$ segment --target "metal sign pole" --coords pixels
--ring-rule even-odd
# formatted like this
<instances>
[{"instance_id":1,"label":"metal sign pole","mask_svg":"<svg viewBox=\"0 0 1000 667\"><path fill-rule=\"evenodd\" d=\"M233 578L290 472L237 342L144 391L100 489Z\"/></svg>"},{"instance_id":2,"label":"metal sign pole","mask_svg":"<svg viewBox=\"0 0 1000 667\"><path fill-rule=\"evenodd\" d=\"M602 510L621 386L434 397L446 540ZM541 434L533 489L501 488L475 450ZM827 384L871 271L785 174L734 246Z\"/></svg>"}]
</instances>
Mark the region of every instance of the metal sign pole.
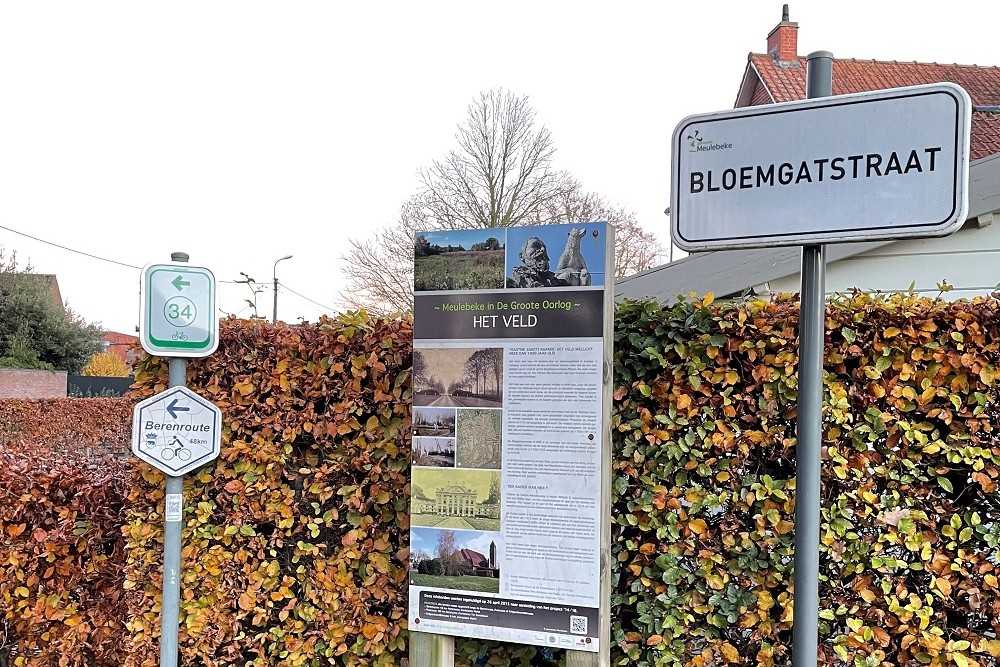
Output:
<instances>
[{"instance_id":1,"label":"metal sign pole","mask_svg":"<svg viewBox=\"0 0 1000 667\"><path fill-rule=\"evenodd\" d=\"M160 667L178 667L178 635L181 568L184 475L217 459L221 449L222 412L218 407L186 387L186 357L201 358L209 356L218 348L219 332L215 303L215 277L206 267L188 267L189 254L175 251L171 256L171 264L150 264L142 271L140 343L148 354L169 359L168 389L137 403L133 409L132 432L132 453L139 459L163 472L166 477L164 508L163 572L161 611Z\"/></svg>"},{"instance_id":2,"label":"metal sign pole","mask_svg":"<svg viewBox=\"0 0 1000 667\"><path fill-rule=\"evenodd\" d=\"M825 326L825 245L805 245L802 249L800 310L796 466L796 484L792 666L797 667L817 667L819 598L818 597L821 467L823 377ZM832 53L818 50L807 57L807 98L832 96Z\"/></svg>"},{"instance_id":3,"label":"metal sign pole","mask_svg":"<svg viewBox=\"0 0 1000 667\"><path fill-rule=\"evenodd\" d=\"M181 533L183 510L183 476L166 475L165 503L163 584L161 608L161 630L160 663L161 667L178 667L178 638L181 562ZM186 386L186 371L187 361L183 358L169 358L169 387ZM187 262L190 257L185 253L172 253L171 261Z\"/></svg>"},{"instance_id":4,"label":"metal sign pole","mask_svg":"<svg viewBox=\"0 0 1000 667\"><path fill-rule=\"evenodd\" d=\"M161 611L161 630L160 663L161 667L176 667L178 663L178 631L181 558L181 532L183 508L183 476L166 475L164 541L163 585ZM186 386L186 360L182 358L170 358L169 363L169 387Z\"/></svg>"}]
</instances>

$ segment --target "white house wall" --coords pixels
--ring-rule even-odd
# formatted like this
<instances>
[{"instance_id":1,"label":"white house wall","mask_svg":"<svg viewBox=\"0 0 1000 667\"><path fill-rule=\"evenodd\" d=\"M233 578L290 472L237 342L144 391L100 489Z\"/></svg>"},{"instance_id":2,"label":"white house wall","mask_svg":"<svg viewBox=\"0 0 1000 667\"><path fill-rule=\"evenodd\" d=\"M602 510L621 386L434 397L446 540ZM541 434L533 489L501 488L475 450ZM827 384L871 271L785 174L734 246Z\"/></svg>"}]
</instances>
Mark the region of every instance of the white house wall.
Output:
<instances>
[{"instance_id":1,"label":"white house wall","mask_svg":"<svg viewBox=\"0 0 1000 667\"><path fill-rule=\"evenodd\" d=\"M940 292L938 284L946 281L954 289L941 295L946 299L953 300L988 294L997 289L1000 282L1000 224L990 224L981 228L967 222L967 226L949 237L901 241L827 263L827 293L842 292L857 288L867 291L891 292L908 290L912 282L915 292L936 297ZM795 274L769 281L768 286L771 292L799 292L799 274ZM1000 214L992 217L1000 223Z\"/></svg>"},{"instance_id":2,"label":"white house wall","mask_svg":"<svg viewBox=\"0 0 1000 667\"><path fill-rule=\"evenodd\" d=\"M835 244L827 247L828 290L844 290L855 286L886 291L906 290L912 282L925 293L937 294L937 283L944 279L959 289L945 295L953 299L988 293L1000 280L1000 270L996 269L1000 239L1000 153L972 163L969 177L969 215L974 219L957 233L943 239L892 242L886 241L855 244ZM695 253L677 261L616 281L616 298L655 298L672 304L678 295L714 293L717 298L740 294L753 286L767 286L772 291L798 292L801 251L797 246ZM987 221L992 214L993 223L979 229L975 220Z\"/></svg>"}]
</instances>

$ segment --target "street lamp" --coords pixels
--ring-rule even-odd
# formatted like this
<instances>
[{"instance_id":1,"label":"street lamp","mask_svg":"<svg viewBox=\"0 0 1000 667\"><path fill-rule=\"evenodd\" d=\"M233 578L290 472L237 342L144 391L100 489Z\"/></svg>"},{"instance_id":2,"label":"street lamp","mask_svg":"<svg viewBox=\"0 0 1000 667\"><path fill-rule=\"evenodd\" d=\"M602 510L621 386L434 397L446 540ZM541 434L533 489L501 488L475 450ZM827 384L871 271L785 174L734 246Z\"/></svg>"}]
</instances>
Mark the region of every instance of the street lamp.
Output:
<instances>
[{"instance_id":1,"label":"street lamp","mask_svg":"<svg viewBox=\"0 0 1000 667\"><path fill-rule=\"evenodd\" d=\"M673 261L674 248L673 247L673 238L671 233L669 238L668 245L669 250L668 263L672 263ZM669 218L671 215L671 209L669 206L664 210L664 214Z\"/></svg>"},{"instance_id":2,"label":"street lamp","mask_svg":"<svg viewBox=\"0 0 1000 667\"><path fill-rule=\"evenodd\" d=\"M273 306L272 323L276 323L277 319L277 310L278 288L278 280L276 274L276 267L279 262L292 258L292 254L290 254L280 258L274 262L273 273L273 287L274 291L273 300Z\"/></svg>"}]
</instances>

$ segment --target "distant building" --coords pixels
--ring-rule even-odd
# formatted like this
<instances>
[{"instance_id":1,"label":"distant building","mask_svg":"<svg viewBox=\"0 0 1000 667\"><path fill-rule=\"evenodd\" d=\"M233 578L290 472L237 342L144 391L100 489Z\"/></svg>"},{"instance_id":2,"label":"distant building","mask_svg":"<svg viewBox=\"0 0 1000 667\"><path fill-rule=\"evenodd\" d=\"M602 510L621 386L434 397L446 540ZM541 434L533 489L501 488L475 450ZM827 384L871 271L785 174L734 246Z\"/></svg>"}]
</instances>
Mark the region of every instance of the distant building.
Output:
<instances>
[{"instance_id":1,"label":"distant building","mask_svg":"<svg viewBox=\"0 0 1000 667\"><path fill-rule=\"evenodd\" d=\"M942 295L946 299L970 298L991 293L1000 286L1000 269L995 259L1000 250L1000 212L1000 67L952 64L864 60L836 57L832 64L832 93L837 95L948 81L962 86L970 94L972 105L968 216L963 227L949 237L827 244L826 293L860 290L885 292L908 291L934 296L941 294L940 281L947 280L953 289ZM672 303L678 294L713 292L716 298L740 295L748 290L761 294L798 292L801 251L797 246L753 249L700 252L618 281L615 294L619 298L653 297ZM786 4L780 21L766 39L766 53L749 53L736 98L736 108L787 102L806 98L807 58L798 55L797 24L790 21Z\"/></svg>"},{"instance_id":2,"label":"distant building","mask_svg":"<svg viewBox=\"0 0 1000 667\"><path fill-rule=\"evenodd\" d=\"M491 541L489 551L489 557L470 549L462 549L458 552L463 561L471 568L474 575L481 576L499 577L499 571L496 552L496 543Z\"/></svg>"},{"instance_id":3,"label":"distant building","mask_svg":"<svg viewBox=\"0 0 1000 667\"><path fill-rule=\"evenodd\" d=\"M131 365L136 359L136 354L133 348L138 346L139 342L139 338L133 335L116 332L106 332L101 336L101 340L104 350L113 354L120 360L127 365Z\"/></svg>"},{"instance_id":4,"label":"distant building","mask_svg":"<svg viewBox=\"0 0 1000 667\"><path fill-rule=\"evenodd\" d=\"M60 306L64 306L64 302L61 293L56 275L52 274L30 274L35 276L47 286L54 299Z\"/></svg>"},{"instance_id":5,"label":"distant building","mask_svg":"<svg viewBox=\"0 0 1000 667\"><path fill-rule=\"evenodd\" d=\"M477 515L476 492L456 485L436 489L434 505L434 513L445 516L453 516L472 517Z\"/></svg>"}]
</instances>

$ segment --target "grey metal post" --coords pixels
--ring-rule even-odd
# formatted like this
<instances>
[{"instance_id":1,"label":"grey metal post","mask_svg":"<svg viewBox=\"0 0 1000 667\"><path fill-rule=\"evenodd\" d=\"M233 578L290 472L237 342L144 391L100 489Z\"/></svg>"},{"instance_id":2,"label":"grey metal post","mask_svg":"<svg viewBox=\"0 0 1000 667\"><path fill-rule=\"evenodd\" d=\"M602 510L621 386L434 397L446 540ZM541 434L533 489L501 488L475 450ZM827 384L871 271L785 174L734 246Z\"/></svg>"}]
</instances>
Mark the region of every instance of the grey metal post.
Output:
<instances>
[{"instance_id":1,"label":"grey metal post","mask_svg":"<svg viewBox=\"0 0 1000 667\"><path fill-rule=\"evenodd\" d=\"M272 324L276 323L277 319L278 288L278 280L275 274L273 278L273 303L272 320Z\"/></svg>"},{"instance_id":2,"label":"grey metal post","mask_svg":"<svg viewBox=\"0 0 1000 667\"><path fill-rule=\"evenodd\" d=\"M413 667L454 667L455 650L453 636L418 632L410 630L408 646L409 652L409 664Z\"/></svg>"},{"instance_id":3,"label":"grey metal post","mask_svg":"<svg viewBox=\"0 0 1000 667\"><path fill-rule=\"evenodd\" d=\"M178 642L179 604L181 569L181 534L182 520L176 516L170 516L169 511L172 502L176 504L178 499L183 514L183 476L174 476L166 475L166 493L164 503L164 556L161 613L160 667L178 667ZM186 386L186 373L187 361L183 358L169 358L168 387ZM178 252L171 255L171 260L177 262L188 262L189 256L185 253Z\"/></svg>"},{"instance_id":4,"label":"grey metal post","mask_svg":"<svg viewBox=\"0 0 1000 667\"><path fill-rule=\"evenodd\" d=\"M282 261L292 258L294 255L289 254L280 258L274 262L272 278L273 278L273 291L274 289L273 300L272 323L273 324L277 322L277 314L278 294L279 282L276 273L277 264Z\"/></svg>"},{"instance_id":5,"label":"grey metal post","mask_svg":"<svg viewBox=\"0 0 1000 667\"><path fill-rule=\"evenodd\" d=\"M822 425L823 371L825 329L825 245L805 245L802 249L800 308L797 429L793 628L792 667L817 667L819 598L818 594ZM818 50L807 57L807 98L832 96L832 53Z\"/></svg>"}]
</instances>

